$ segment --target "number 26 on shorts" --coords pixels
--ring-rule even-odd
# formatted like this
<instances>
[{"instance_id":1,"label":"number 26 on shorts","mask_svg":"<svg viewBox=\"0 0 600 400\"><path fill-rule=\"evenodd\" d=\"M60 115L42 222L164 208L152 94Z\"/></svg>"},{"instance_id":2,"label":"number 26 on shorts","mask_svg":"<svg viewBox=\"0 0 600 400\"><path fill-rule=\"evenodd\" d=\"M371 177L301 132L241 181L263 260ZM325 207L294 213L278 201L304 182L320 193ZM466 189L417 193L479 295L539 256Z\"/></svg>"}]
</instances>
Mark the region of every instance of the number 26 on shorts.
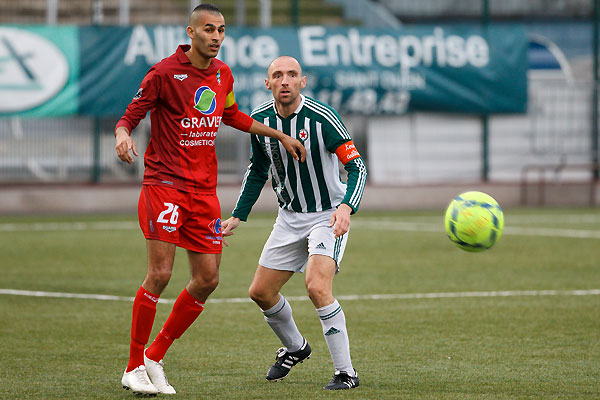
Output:
<instances>
[{"instance_id":1,"label":"number 26 on shorts","mask_svg":"<svg viewBox=\"0 0 600 400\"><path fill-rule=\"evenodd\" d=\"M165 202L164 204L167 208L159 214L157 222L167 224L165 223L169 223L172 225L176 225L178 220L179 215L178 210L179 206L172 203ZM169 220L166 219L169 214L171 214Z\"/></svg>"}]
</instances>

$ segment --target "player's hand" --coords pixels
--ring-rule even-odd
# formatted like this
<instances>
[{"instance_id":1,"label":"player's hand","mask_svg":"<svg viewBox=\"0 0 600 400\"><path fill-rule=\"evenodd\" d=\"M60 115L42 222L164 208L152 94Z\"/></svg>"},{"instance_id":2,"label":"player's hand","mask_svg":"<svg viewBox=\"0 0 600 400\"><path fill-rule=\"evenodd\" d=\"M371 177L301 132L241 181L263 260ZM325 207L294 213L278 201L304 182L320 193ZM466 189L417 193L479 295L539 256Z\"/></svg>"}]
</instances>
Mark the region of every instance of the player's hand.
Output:
<instances>
[{"instance_id":1,"label":"player's hand","mask_svg":"<svg viewBox=\"0 0 600 400\"><path fill-rule=\"evenodd\" d=\"M115 149L118 156L121 160L129 164L133 163L134 159L131 154L130 151L137 157L138 155L135 143L132 138L131 138L127 129L123 127L118 127L115 134L116 140L116 145Z\"/></svg>"},{"instance_id":2,"label":"player's hand","mask_svg":"<svg viewBox=\"0 0 600 400\"><path fill-rule=\"evenodd\" d=\"M230 236L234 234L233 230L239 225L241 221L239 218L233 216L221 223L222 229L221 236L222 234L223 239L223 243L227 246L229 245L227 241L226 242L225 237Z\"/></svg>"},{"instance_id":3,"label":"player's hand","mask_svg":"<svg viewBox=\"0 0 600 400\"><path fill-rule=\"evenodd\" d=\"M342 203L331 215L330 223L329 227L334 227L334 232L335 238L342 236L347 233L350 227L350 216L352 209L346 204Z\"/></svg>"},{"instance_id":4,"label":"player's hand","mask_svg":"<svg viewBox=\"0 0 600 400\"><path fill-rule=\"evenodd\" d=\"M299 161L304 162L306 158L306 149L300 141L296 139L286 135L282 135L280 140L285 149L291 154L294 159Z\"/></svg>"}]
</instances>

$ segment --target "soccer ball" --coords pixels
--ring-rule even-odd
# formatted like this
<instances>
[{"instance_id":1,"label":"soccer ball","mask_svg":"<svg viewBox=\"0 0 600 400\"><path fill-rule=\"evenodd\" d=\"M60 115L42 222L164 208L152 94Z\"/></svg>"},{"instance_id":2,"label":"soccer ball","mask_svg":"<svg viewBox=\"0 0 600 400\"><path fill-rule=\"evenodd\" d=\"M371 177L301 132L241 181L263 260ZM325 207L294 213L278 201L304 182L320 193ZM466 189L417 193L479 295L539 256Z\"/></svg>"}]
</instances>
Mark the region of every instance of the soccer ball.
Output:
<instances>
[{"instance_id":1,"label":"soccer ball","mask_svg":"<svg viewBox=\"0 0 600 400\"><path fill-rule=\"evenodd\" d=\"M489 249L497 242L501 235L504 225L504 219L502 210L496 201L490 196L482 192L475 191L471 191L459 195L454 198L449 205L446 211L445 218L445 228L448 236L453 243L463 250L471 252L480 252Z\"/></svg>"}]
</instances>

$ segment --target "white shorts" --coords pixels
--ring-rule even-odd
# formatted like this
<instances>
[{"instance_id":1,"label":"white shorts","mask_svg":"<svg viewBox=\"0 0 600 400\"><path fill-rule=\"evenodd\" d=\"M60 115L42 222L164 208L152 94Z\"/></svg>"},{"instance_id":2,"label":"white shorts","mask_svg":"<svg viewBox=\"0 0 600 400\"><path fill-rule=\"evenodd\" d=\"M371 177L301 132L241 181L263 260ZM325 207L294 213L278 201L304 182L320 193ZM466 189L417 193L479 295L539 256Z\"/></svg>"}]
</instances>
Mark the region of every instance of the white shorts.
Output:
<instances>
[{"instance_id":1,"label":"white shorts","mask_svg":"<svg viewBox=\"0 0 600 400\"><path fill-rule=\"evenodd\" d=\"M280 208L273 229L264 247L258 263L266 268L298 272L304 272L309 256L315 254L329 256L336 262L336 274L339 270L339 266L343 256L347 241L349 232L336 239L333 232L333 227L329 227L331 215L336 209L331 209L318 212L302 213L286 210Z\"/></svg>"}]
</instances>

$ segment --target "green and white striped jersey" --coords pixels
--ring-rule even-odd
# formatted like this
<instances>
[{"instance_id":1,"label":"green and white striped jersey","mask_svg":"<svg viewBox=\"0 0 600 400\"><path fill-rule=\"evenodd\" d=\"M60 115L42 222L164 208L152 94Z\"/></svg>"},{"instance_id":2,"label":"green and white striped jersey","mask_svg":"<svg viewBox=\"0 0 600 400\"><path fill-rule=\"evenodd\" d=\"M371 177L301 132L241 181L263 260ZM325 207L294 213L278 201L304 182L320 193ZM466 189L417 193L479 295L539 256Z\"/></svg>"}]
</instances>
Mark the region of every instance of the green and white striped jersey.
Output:
<instances>
[{"instance_id":1,"label":"green and white striped jersey","mask_svg":"<svg viewBox=\"0 0 600 400\"><path fill-rule=\"evenodd\" d=\"M367 171L364 162L355 150L344 166L349 175L347 184L341 181L336 150L342 146L353 149L350 136L337 112L329 106L301 94L301 102L297 110L286 118L282 118L276 111L274 100L263 103L250 114L254 119L301 141L306 149L306 161L302 163L294 159L277 140L263 136L251 135L251 162L244 177L240 195L232 215L245 221L258 197L270 173L273 187L281 208L303 213L321 211L337 207L342 203L349 205L355 213L358 209L366 183Z\"/></svg>"}]
</instances>

